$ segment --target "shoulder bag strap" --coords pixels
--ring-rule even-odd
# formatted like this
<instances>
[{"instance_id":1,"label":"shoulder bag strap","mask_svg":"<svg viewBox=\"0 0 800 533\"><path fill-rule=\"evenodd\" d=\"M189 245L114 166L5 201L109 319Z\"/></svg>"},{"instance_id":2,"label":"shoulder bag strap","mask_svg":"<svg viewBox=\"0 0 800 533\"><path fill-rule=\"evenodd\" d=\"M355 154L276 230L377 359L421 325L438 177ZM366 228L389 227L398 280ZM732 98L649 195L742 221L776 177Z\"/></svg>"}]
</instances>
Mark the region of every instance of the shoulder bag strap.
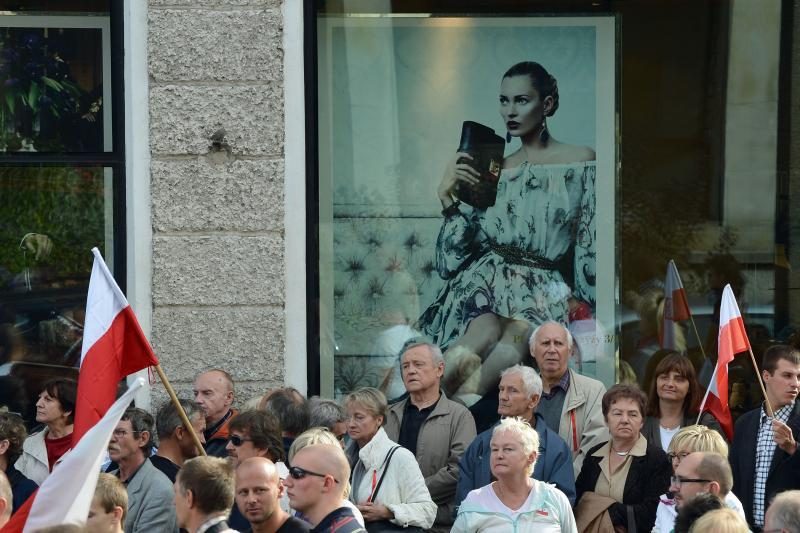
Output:
<instances>
[{"instance_id":1,"label":"shoulder bag strap","mask_svg":"<svg viewBox=\"0 0 800 533\"><path fill-rule=\"evenodd\" d=\"M369 503L374 502L376 496L380 488L384 478L388 469L389 464L392 457L395 452L400 447L399 445L392 448L388 453L381 467L382 469L381 475L373 491L368 500Z\"/></svg>"}]
</instances>

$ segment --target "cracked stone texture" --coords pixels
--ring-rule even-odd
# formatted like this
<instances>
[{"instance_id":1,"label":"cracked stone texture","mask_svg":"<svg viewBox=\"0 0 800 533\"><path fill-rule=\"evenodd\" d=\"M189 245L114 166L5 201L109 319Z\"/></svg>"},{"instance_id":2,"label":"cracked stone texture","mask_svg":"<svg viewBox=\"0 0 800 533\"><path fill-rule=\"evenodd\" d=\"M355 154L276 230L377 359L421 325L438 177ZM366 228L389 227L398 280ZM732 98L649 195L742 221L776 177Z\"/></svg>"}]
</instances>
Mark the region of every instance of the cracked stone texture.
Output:
<instances>
[{"instance_id":1,"label":"cracked stone texture","mask_svg":"<svg viewBox=\"0 0 800 533\"><path fill-rule=\"evenodd\" d=\"M284 325L283 309L244 307L206 308L165 307L156 309L154 313L154 327L152 336L154 348L169 378L191 384L197 372L219 366L230 372L235 381L269 381L281 383L283 379Z\"/></svg>"},{"instance_id":2,"label":"cracked stone texture","mask_svg":"<svg viewBox=\"0 0 800 533\"><path fill-rule=\"evenodd\" d=\"M263 155L282 156L284 123L282 85L276 82L268 82L257 85L245 86L197 85L193 86L173 85L150 87L150 122L151 148L153 156L175 154L207 154L211 143L210 137L222 127L226 131L225 140L230 146L232 153L240 155Z\"/></svg>"},{"instance_id":3,"label":"cracked stone texture","mask_svg":"<svg viewBox=\"0 0 800 533\"><path fill-rule=\"evenodd\" d=\"M149 71L154 82L185 80L249 81L254 80L282 80L282 18L280 10L274 9L225 11L193 10L151 10L149 16Z\"/></svg>"},{"instance_id":4,"label":"cracked stone texture","mask_svg":"<svg viewBox=\"0 0 800 533\"><path fill-rule=\"evenodd\" d=\"M282 230L284 213L283 190L284 167L282 160L235 160L221 164L214 164L204 157L191 160L155 160L151 165L152 214L154 230L158 232L173 231L243 231Z\"/></svg>"},{"instance_id":5,"label":"cracked stone texture","mask_svg":"<svg viewBox=\"0 0 800 533\"><path fill-rule=\"evenodd\" d=\"M241 236L233 235L193 236L155 236L153 242L153 301L157 314L161 305L205 305L214 306L237 305L282 305L284 300L283 239L275 234ZM154 320L155 328L161 327L158 320Z\"/></svg>"}]
</instances>

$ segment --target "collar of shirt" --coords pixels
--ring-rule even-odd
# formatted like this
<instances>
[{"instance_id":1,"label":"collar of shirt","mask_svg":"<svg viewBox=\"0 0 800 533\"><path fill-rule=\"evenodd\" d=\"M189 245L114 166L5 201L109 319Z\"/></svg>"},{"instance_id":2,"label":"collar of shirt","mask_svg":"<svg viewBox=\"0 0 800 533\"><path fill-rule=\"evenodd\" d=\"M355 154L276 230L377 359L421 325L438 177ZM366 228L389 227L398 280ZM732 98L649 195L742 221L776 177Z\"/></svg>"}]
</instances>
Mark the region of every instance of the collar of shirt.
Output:
<instances>
[{"instance_id":1,"label":"collar of shirt","mask_svg":"<svg viewBox=\"0 0 800 533\"><path fill-rule=\"evenodd\" d=\"M432 404L428 406L421 409L414 405L409 397L404 410L407 413L411 411L412 409L420 413L426 413L430 414L434 410L438 403L441 399L441 393L437 400Z\"/></svg>"},{"instance_id":2,"label":"collar of shirt","mask_svg":"<svg viewBox=\"0 0 800 533\"><path fill-rule=\"evenodd\" d=\"M116 471L116 475L123 483L127 488L128 485L133 479L138 472L139 472L146 461L149 461L149 458L146 458L144 462L143 462L139 466L126 480L122 480L121 477L121 472L119 469Z\"/></svg>"},{"instance_id":3,"label":"collar of shirt","mask_svg":"<svg viewBox=\"0 0 800 533\"><path fill-rule=\"evenodd\" d=\"M226 514L221 514L223 515L218 515L211 518L198 527L195 533L203 533L214 526L218 524L226 519Z\"/></svg>"},{"instance_id":4,"label":"collar of shirt","mask_svg":"<svg viewBox=\"0 0 800 533\"><path fill-rule=\"evenodd\" d=\"M570 373L568 368L567 370L557 384L552 387L551 388L549 393L543 392L543 398L549 399L557 392L556 389L559 388L565 392L567 392L569 388L570 384Z\"/></svg>"},{"instance_id":5,"label":"collar of shirt","mask_svg":"<svg viewBox=\"0 0 800 533\"><path fill-rule=\"evenodd\" d=\"M232 411L230 408L229 411L216 423L212 426L205 429L204 432L204 436L207 440L211 438L222 426L232 415Z\"/></svg>"},{"instance_id":6,"label":"collar of shirt","mask_svg":"<svg viewBox=\"0 0 800 533\"><path fill-rule=\"evenodd\" d=\"M776 411L774 411L774 418L784 423L787 422L795 406L795 401L780 408ZM762 403L760 422L762 426L768 418L769 419L765 409L765 404Z\"/></svg>"}]
</instances>

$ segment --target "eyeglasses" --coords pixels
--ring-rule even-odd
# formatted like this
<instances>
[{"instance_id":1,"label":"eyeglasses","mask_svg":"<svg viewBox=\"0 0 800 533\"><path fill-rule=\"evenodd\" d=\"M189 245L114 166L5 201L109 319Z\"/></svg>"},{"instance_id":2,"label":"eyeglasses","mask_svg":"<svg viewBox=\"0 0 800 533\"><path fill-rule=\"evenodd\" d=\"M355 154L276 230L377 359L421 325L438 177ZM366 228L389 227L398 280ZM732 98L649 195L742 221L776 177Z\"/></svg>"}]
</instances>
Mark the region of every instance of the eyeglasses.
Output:
<instances>
[{"instance_id":1,"label":"eyeglasses","mask_svg":"<svg viewBox=\"0 0 800 533\"><path fill-rule=\"evenodd\" d=\"M712 481L707 479L702 479L684 478L680 476L671 476L670 480L672 485L676 487L680 487L684 483L709 483Z\"/></svg>"},{"instance_id":2,"label":"eyeglasses","mask_svg":"<svg viewBox=\"0 0 800 533\"><path fill-rule=\"evenodd\" d=\"M691 453L689 452L681 452L679 453L668 453L667 455L670 461L670 462L674 462L677 460L678 464L686 457Z\"/></svg>"},{"instance_id":3,"label":"eyeglasses","mask_svg":"<svg viewBox=\"0 0 800 533\"><path fill-rule=\"evenodd\" d=\"M238 447L242 446L244 443L249 441L252 442L252 439L245 438L235 434L229 436L228 440L233 446Z\"/></svg>"},{"instance_id":4,"label":"eyeglasses","mask_svg":"<svg viewBox=\"0 0 800 533\"><path fill-rule=\"evenodd\" d=\"M288 469L289 470L289 474L292 478L297 480L302 479L309 475L324 478L331 474L322 474L310 471L297 466L293 466ZM339 481L338 480L331 475L331 477L338 485Z\"/></svg>"}]
</instances>

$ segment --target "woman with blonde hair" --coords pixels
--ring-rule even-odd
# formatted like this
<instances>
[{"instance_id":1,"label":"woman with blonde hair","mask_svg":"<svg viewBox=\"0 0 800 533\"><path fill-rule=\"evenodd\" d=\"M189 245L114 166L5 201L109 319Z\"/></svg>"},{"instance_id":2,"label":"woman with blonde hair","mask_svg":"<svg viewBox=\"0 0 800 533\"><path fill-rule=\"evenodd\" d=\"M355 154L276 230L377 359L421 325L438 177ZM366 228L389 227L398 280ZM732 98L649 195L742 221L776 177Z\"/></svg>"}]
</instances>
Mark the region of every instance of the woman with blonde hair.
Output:
<instances>
[{"instance_id":1,"label":"woman with blonde hair","mask_svg":"<svg viewBox=\"0 0 800 533\"><path fill-rule=\"evenodd\" d=\"M744 519L737 514L734 510L727 508L715 510L705 514L696 521L690 530L690 533L749 533L749 529L747 524Z\"/></svg>"},{"instance_id":2,"label":"woman with blonde hair","mask_svg":"<svg viewBox=\"0 0 800 533\"><path fill-rule=\"evenodd\" d=\"M538 455L539 436L529 423L518 417L503 418L492 432L490 467L496 481L470 492L458 509L458 516L451 531L456 533L521 531L562 532L577 532L575 521L568 498L555 487L531 477Z\"/></svg>"},{"instance_id":3,"label":"woman with blonde hair","mask_svg":"<svg viewBox=\"0 0 800 533\"><path fill-rule=\"evenodd\" d=\"M389 530L398 526L410 531L418 531L432 527L438 507L432 500L415 457L411 452L389 439L383 427L388 407L384 394L376 388L365 387L348 394L343 403L347 413L347 430L352 442L345 451L351 465L351 490L350 499L358 508L364 517L367 531Z\"/></svg>"},{"instance_id":4,"label":"woman with blonde hair","mask_svg":"<svg viewBox=\"0 0 800 533\"><path fill-rule=\"evenodd\" d=\"M709 452L716 453L726 458L728 457L728 445L719 432L704 425L691 425L680 429L670 442L668 457L671 462L673 474L680 463L689 453L700 452ZM663 533L671 533L674 529L677 512L672 494L668 492L660 497L656 513L656 521L652 532ZM742 504L732 492L728 492L723 501L726 507L733 510L744 520L745 516Z\"/></svg>"}]
</instances>

